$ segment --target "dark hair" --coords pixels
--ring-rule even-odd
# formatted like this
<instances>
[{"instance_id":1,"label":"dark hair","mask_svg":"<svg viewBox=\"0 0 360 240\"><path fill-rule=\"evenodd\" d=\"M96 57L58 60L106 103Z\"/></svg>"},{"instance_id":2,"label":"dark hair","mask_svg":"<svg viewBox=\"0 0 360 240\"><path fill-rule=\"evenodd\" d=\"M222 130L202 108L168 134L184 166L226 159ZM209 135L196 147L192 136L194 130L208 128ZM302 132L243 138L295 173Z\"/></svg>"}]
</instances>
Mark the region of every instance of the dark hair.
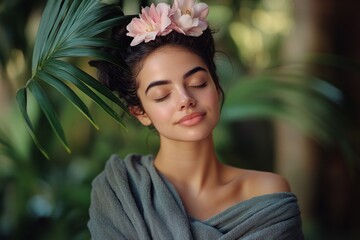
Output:
<instances>
[{"instance_id":1,"label":"dark hair","mask_svg":"<svg viewBox=\"0 0 360 240\"><path fill-rule=\"evenodd\" d=\"M212 35L212 31L208 28L204 31L202 35L198 37L187 36L174 31L165 36L158 36L153 40L146 43L144 42L132 47L129 45L133 38L127 36L126 24L113 28L112 35L112 39L116 40L119 45L119 49L106 49L105 51L109 52L117 58L119 58L122 67L103 61L93 61L89 64L98 68L98 77L100 82L101 82L111 90L116 91L119 95L120 99L123 99L128 107L134 106L138 107L142 110L142 105L138 97L137 92L138 85L136 79L137 76L140 70L144 59L150 54L156 50L167 45L173 45L182 47L201 57L207 66L216 86L219 90L223 99L224 93L220 85L218 76L216 72L216 66L214 60L215 51L214 40Z\"/></svg>"}]
</instances>

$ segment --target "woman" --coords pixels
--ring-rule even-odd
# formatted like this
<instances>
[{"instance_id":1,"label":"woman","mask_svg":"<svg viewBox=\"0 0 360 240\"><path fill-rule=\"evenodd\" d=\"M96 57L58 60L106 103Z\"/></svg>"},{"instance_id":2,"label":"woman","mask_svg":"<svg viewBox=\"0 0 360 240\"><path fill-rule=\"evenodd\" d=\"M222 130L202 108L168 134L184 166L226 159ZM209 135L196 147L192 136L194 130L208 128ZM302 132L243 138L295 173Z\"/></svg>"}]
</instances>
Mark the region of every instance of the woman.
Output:
<instances>
[{"instance_id":1,"label":"woman","mask_svg":"<svg viewBox=\"0 0 360 240\"><path fill-rule=\"evenodd\" d=\"M93 182L92 199L89 226L93 239L302 239L300 214L295 197L290 191L287 180L275 174L235 168L223 164L218 160L214 148L212 132L219 119L223 94L216 71L214 60L214 44L211 32L205 20L209 9L205 3L196 4L192 1L175 1L172 7L163 3L144 8L139 18L135 18L126 26L119 26L113 33L113 38L119 42L120 49L112 53L124 62L121 67L102 62L92 62L99 70L99 79L112 90L117 91L119 95L126 103L132 115L144 125L154 127L159 134L160 147L156 156L131 154L122 159L115 155L111 157L104 170Z\"/></svg>"}]
</instances>

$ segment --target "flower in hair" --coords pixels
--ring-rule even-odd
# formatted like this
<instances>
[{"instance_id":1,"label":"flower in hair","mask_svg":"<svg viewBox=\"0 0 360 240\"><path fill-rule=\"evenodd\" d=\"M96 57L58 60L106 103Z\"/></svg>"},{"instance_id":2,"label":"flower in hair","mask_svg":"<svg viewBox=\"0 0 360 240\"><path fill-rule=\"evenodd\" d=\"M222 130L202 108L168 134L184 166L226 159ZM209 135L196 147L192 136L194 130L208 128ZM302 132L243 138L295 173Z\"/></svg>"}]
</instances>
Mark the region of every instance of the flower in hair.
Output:
<instances>
[{"instance_id":1,"label":"flower in hair","mask_svg":"<svg viewBox=\"0 0 360 240\"><path fill-rule=\"evenodd\" d=\"M203 32L208 26L207 22L205 20L209 12L208 5L204 3L195 4L195 0L174 0L174 2L171 11L171 17L173 24L172 26L175 31L191 36L200 36Z\"/></svg>"},{"instance_id":2,"label":"flower in hair","mask_svg":"<svg viewBox=\"0 0 360 240\"><path fill-rule=\"evenodd\" d=\"M130 45L134 46L144 41L148 42L155 39L156 36L162 35L162 36L166 35L173 30L167 27L171 24L171 19L169 18L170 6L164 3L160 3L155 7L154 3L150 5L152 6L143 8L141 14L139 14L139 18L133 18L131 22L126 27L128 31L127 36L134 37Z\"/></svg>"},{"instance_id":3,"label":"flower in hair","mask_svg":"<svg viewBox=\"0 0 360 240\"><path fill-rule=\"evenodd\" d=\"M164 36L168 34L173 30L188 36L200 36L208 26L206 19L209 11L208 9L208 5L204 3L195 4L195 0L174 0L173 7L165 3L160 3L156 5L152 4L148 7L143 8L141 14L139 14L139 18L133 18L126 28L128 31L127 35L134 38L130 44L130 46L135 46L142 42L148 42L155 39L158 36Z\"/></svg>"}]
</instances>

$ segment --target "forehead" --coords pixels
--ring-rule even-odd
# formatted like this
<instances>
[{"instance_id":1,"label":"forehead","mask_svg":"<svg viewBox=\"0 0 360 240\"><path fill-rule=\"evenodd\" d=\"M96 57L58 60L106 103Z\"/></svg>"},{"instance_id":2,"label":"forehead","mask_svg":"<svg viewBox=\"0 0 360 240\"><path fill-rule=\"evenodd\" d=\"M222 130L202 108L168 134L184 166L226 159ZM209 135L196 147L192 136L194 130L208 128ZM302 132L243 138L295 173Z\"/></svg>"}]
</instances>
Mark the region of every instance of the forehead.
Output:
<instances>
[{"instance_id":1,"label":"forehead","mask_svg":"<svg viewBox=\"0 0 360 240\"><path fill-rule=\"evenodd\" d=\"M192 51L184 47L173 45L166 45L166 46L158 48L146 57L143 63L143 65L152 65L152 63L160 63L165 64L169 62L174 63L183 63L180 65L187 65L186 62L190 64L199 63L203 64L203 62L204 62L202 58ZM184 62L181 61L185 59L188 61Z\"/></svg>"},{"instance_id":2,"label":"forehead","mask_svg":"<svg viewBox=\"0 0 360 240\"><path fill-rule=\"evenodd\" d=\"M182 76L184 73L197 66L200 66L207 69L206 65L201 57L187 49L183 47L170 45L172 46L165 46L157 49L146 57L143 62L138 75L137 79L140 85L143 80L156 80L165 79L172 80L169 78L174 77L178 74Z\"/></svg>"}]
</instances>

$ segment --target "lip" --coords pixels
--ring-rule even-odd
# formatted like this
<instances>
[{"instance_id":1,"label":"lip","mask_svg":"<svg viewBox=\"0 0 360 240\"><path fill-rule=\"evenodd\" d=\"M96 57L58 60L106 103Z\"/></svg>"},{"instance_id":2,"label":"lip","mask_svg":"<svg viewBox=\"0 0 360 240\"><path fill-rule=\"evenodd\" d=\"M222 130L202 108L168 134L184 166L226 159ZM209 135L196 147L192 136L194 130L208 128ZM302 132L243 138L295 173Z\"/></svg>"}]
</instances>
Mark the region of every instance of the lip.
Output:
<instances>
[{"instance_id":1,"label":"lip","mask_svg":"<svg viewBox=\"0 0 360 240\"><path fill-rule=\"evenodd\" d=\"M196 112L189 114L180 119L177 123L178 124L185 126L190 126L194 125L198 123L203 119L206 114L205 112Z\"/></svg>"}]
</instances>

